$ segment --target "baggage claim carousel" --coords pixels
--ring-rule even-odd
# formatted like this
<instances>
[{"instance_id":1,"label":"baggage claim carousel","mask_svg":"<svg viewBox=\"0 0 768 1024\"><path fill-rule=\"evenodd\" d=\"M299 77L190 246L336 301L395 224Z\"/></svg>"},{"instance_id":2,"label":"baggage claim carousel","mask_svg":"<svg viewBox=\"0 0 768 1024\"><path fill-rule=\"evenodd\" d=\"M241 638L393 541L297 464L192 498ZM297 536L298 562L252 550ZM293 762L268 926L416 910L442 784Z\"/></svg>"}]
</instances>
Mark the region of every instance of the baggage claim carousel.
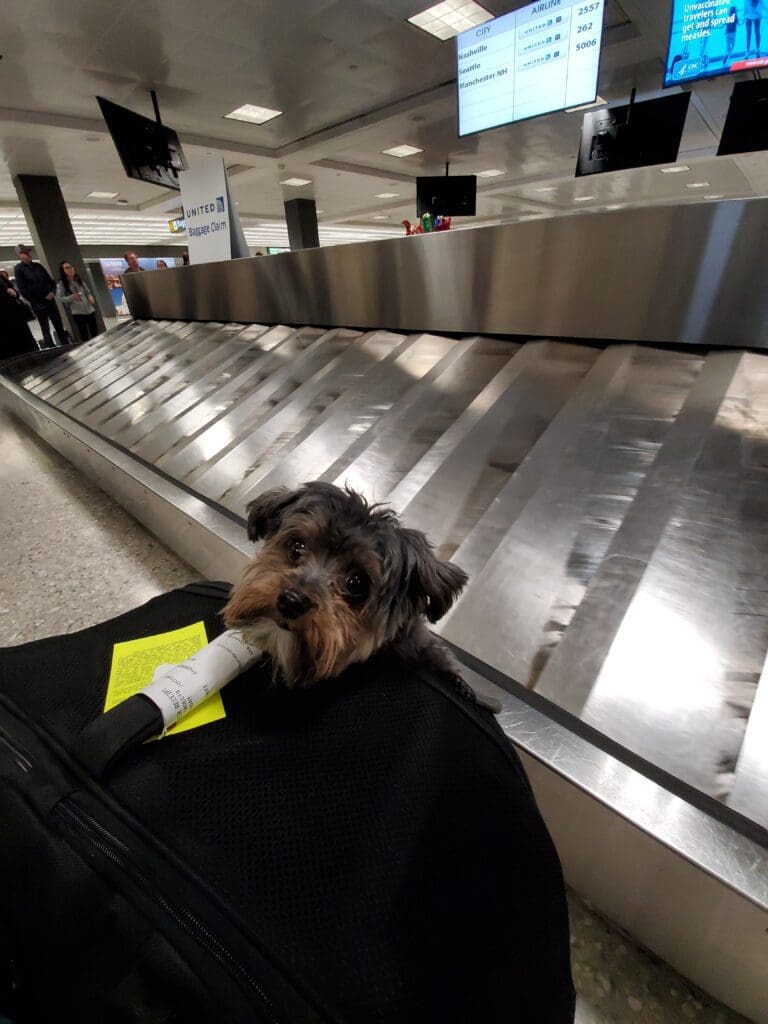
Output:
<instances>
[{"instance_id":1,"label":"baggage claim carousel","mask_svg":"<svg viewBox=\"0 0 768 1024\"><path fill-rule=\"evenodd\" d=\"M373 500L389 503L470 574L470 585L438 630L454 645L472 684L502 700L501 724L522 753L572 886L643 943L708 990L757 1022L768 1022L768 353L768 303L763 268L753 259L768 231L767 203L751 201L587 216L327 249L131 276L125 284L134 319L71 351L43 353L5 363L0 374L4 403L205 575L234 578L250 551L243 529L245 504L264 489L318 478L358 488Z\"/></svg>"}]
</instances>

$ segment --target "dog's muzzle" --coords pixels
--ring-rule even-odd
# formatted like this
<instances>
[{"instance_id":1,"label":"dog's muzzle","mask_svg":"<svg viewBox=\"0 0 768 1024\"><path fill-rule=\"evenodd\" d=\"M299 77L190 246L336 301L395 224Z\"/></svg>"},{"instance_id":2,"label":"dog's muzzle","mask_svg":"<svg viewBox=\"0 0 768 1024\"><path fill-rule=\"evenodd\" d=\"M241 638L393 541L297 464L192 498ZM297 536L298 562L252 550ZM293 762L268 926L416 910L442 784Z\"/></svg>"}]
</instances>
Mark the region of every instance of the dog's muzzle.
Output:
<instances>
[{"instance_id":1,"label":"dog's muzzle","mask_svg":"<svg viewBox=\"0 0 768 1024\"><path fill-rule=\"evenodd\" d=\"M280 615L285 619L291 621L295 620L301 617L313 607L313 601L304 593L290 588L283 591L279 596L277 600L277 609Z\"/></svg>"}]
</instances>

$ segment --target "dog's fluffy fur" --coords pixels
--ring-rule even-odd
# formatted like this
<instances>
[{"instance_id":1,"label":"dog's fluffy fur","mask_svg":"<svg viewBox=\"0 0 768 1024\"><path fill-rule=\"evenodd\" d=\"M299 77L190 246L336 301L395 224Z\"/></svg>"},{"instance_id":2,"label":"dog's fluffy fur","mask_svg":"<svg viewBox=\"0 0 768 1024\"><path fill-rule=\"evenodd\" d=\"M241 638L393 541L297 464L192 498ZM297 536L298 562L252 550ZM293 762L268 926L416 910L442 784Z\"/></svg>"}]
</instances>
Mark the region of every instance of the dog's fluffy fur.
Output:
<instances>
[{"instance_id":1,"label":"dog's fluffy fur","mask_svg":"<svg viewBox=\"0 0 768 1024\"><path fill-rule=\"evenodd\" d=\"M265 493L248 505L248 537L254 541L265 541L235 588L223 613L227 627L241 631L247 640L270 655L275 673L287 686L306 686L341 673L349 664L365 661L377 650L390 646L408 658L427 658L445 668L453 665L447 651L429 631L424 620L434 623L446 613L466 583L467 576L457 565L438 560L423 533L403 527L393 510L370 504L356 492L316 481L291 492L284 488Z\"/></svg>"}]
</instances>

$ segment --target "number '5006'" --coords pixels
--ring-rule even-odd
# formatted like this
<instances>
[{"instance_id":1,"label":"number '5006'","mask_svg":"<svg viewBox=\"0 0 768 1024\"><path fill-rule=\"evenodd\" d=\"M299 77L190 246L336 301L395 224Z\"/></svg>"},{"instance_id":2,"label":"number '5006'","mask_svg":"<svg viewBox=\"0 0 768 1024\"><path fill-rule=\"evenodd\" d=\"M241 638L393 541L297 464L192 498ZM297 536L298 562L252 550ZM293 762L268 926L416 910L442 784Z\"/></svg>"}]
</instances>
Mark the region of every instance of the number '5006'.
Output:
<instances>
[{"instance_id":1,"label":"number '5006'","mask_svg":"<svg viewBox=\"0 0 768 1024\"><path fill-rule=\"evenodd\" d=\"M577 43L576 50L582 50L596 45L596 39L592 39L587 41Z\"/></svg>"}]
</instances>

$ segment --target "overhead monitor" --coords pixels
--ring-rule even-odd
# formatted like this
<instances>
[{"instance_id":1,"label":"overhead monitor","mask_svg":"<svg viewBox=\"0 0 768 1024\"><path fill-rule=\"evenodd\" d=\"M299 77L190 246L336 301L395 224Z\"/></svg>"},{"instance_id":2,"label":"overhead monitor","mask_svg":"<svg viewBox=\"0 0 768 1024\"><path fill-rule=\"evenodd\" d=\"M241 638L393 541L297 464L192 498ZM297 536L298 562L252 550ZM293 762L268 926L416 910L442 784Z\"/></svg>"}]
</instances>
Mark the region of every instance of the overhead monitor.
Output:
<instances>
[{"instance_id":1,"label":"overhead monitor","mask_svg":"<svg viewBox=\"0 0 768 1024\"><path fill-rule=\"evenodd\" d=\"M474 216L476 212L476 175L465 175L443 176L423 176L417 178L417 212L419 217L427 213L437 216Z\"/></svg>"},{"instance_id":2,"label":"overhead monitor","mask_svg":"<svg viewBox=\"0 0 768 1024\"><path fill-rule=\"evenodd\" d=\"M189 168L176 132L152 119L145 117L101 97L96 97L125 171L128 177L180 191L178 173Z\"/></svg>"},{"instance_id":3,"label":"overhead monitor","mask_svg":"<svg viewBox=\"0 0 768 1024\"><path fill-rule=\"evenodd\" d=\"M690 93L683 92L649 100L587 112L584 118L576 177L664 163L674 163L677 158L690 99Z\"/></svg>"},{"instance_id":4,"label":"overhead monitor","mask_svg":"<svg viewBox=\"0 0 768 1024\"><path fill-rule=\"evenodd\" d=\"M591 103L596 99L605 0L540 0L459 34L457 38L459 136L466 135L563 109Z\"/></svg>"},{"instance_id":5,"label":"overhead monitor","mask_svg":"<svg viewBox=\"0 0 768 1024\"><path fill-rule=\"evenodd\" d=\"M718 156L723 155L751 152L768 149L768 78L735 83L730 105L718 151Z\"/></svg>"},{"instance_id":6,"label":"overhead monitor","mask_svg":"<svg viewBox=\"0 0 768 1024\"><path fill-rule=\"evenodd\" d=\"M768 4L763 0L737 0L731 3L718 0L671 0L671 19L664 85L669 86L692 82L699 79L768 66Z\"/></svg>"}]
</instances>

